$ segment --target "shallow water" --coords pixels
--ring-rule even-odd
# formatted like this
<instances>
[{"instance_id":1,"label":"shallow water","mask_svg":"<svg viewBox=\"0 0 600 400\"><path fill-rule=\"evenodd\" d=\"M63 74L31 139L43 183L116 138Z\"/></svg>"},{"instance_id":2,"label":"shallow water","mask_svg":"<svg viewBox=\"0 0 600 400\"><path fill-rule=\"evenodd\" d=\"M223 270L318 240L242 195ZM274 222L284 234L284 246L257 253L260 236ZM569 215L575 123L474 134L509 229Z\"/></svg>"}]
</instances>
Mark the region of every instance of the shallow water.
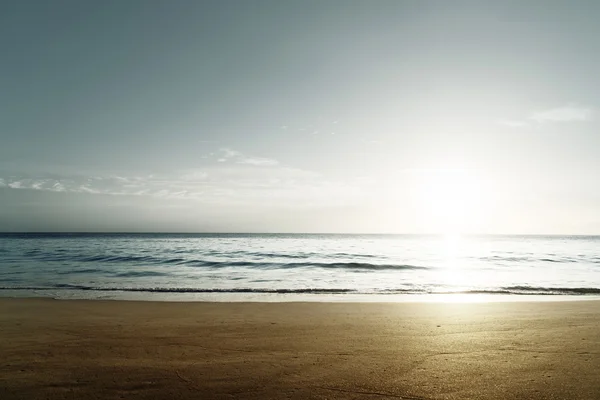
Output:
<instances>
[{"instance_id":1,"label":"shallow water","mask_svg":"<svg viewBox=\"0 0 600 400\"><path fill-rule=\"evenodd\" d=\"M333 297L340 299L375 297L400 298L404 295L479 294L492 295L568 295L583 296L600 294L600 237L584 236L485 236L455 237L400 235L309 235L249 234L1 234L0 239L0 295L41 296L72 298L198 299L260 299L268 295L279 300L303 298L325 299Z\"/></svg>"}]
</instances>

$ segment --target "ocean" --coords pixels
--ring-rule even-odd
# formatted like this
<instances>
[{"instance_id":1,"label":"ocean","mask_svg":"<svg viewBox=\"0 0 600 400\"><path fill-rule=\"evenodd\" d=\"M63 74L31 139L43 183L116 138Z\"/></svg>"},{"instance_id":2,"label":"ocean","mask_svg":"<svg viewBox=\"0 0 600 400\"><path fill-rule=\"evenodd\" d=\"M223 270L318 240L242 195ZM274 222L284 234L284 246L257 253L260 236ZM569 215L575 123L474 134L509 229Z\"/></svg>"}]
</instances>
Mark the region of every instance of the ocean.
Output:
<instances>
[{"instance_id":1,"label":"ocean","mask_svg":"<svg viewBox=\"0 0 600 400\"><path fill-rule=\"evenodd\" d=\"M600 236L432 236L410 235L232 234L55 234L0 234L0 296L99 299L209 301L401 301L407 299L431 299L476 298L483 295L493 299L584 298L600 295Z\"/></svg>"}]
</instances>

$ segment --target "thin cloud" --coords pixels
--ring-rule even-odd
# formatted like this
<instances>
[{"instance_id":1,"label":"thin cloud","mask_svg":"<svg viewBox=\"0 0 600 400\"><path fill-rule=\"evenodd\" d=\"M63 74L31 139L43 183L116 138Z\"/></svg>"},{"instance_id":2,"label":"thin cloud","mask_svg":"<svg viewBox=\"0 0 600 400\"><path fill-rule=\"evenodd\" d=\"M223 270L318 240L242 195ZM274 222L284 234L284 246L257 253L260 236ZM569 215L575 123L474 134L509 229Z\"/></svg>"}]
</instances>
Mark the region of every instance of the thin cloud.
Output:
<instances>
[{"instance_id":1,"label":"thin cloud","mask_svg":"<svg viewBox=\"0 0 600 400\"><path fill-rule=\"evenodd\" d=\"M592 108L570 105L562 107L547 110L535 112L531 115L529 119L538 123L567 122L588 121L592 119Z\"/></svg>"},{"instance_id":2,"label":"thin cloud","mask_svg":"<svg viewBox=\"0 0 600 400\"><path fill-rule=\"evenodd\" d=\"M339 133L339 129L341 128L339 120L333 120L330 122L326 122L320 121L316 123L308 123L300 126L284 125L280 127L283 130L289 131L289 133L296 132L300 134L308 135L329 134L336 135L334 134Z\"/></svg>"},{"instance_id":3,"label":"thin cloud","mask_svg":"<svg viewBox=\"0 0 600 400\"><path fill-rule=\"evenodd\" d=\"M233 162L237 164L257 166L276 166L280 164L277 160L268 158L260 157L248 156L238 151L228 148L221 148L220 151L220 157L217 161L222 163L229 162Z\"/></svg>"},{"instance_id":4,"label":"thin cloud","mask_svg":"<svg viewBox=\"0 0 600 400\"><path fill-rule=\"evenodd\" d=\"M2 180L2 182L7 182L0 185L1 186L6 186L12 189L21 189L40 190L60 192L63 191L67 191L67 186L65 186L65 182L55 179L48 179L16 178L15 177L6 180ZM68 185L72 183L72 181L67 181L66 184Z\"/></svg>"},{"instance_id":5,"label":"thin cloud","mask_svg":"<svg viewBox=\"0 0 600 400\"><path fill-rule=\"evenodd\" d=\"M60 192L64 192L67 191L67 187L62 183L61 182L57 182L53 184L52 189L54 191Z\"/></svg>"},{"instance_id":6,"label":"thin cloud","mask_svg":"<svg viewBox=\"0 0 600 400\"><path fill-rule=\"evenodd\" d=\"M19 189L26 188L26 186L22 184L24 183L20 181L13 181L8 184L8 188L9 187L13 189Z\"/></svg>"},{"instance_id":7,"label":"thin cloud","mask_svg":"<svg viewBox=\"0 0 600 400\"><path fill-rule=\"evenodd\" d=\"M592 120L594 112L592 108L574 105L566 105L566 106L533 112L524 120L519 120L505 119L498 121L498 124L506 126L510 128L516 129L540 126L547 124L562 123L585 122Z\"/></svg>"},{"instance_id":8,"label":"thin cloud","mask_svg":"<svg viewBox=\"0 0 600 400\"><path fill-rule=\"evenodd\" d=\"M207 205L212 204L242 206L251 205L276 206L294 203L300 207L325 206L356 201L359 197L358 189L353 182L330 181L318 173L274 164L268 159L254 159L245 157L241 160L259 165L268 165L268 168L257 168L241 165L236 162L208 166L204 169L186 170L174 173L139 176L74 176L56 177L46 176L26 177L20 176L2 177L0 182L12 190L23 190L70 193L91 196L129 196L186 201Z\"/></svg>"},{"instance_id":9,"label":"thin cloud","mask_svg":"<svg viewBox=\"0 0 600 400\"><path fill-rule=\"evenodd\" d=\"M206 171L198 170L190 170L186 172L180 177L181 180L186 181L195 182L200 181L204 181L208 179L209 175Z\"/></svg>"},{"instance_id":10,"label":"thin cloud","mask_svg":"<svg viewBox=\"0 0 600 400\"><path fill-rule=\"evenodd\" d=\"M237 161L238 164L242 164L260 166L274 166L279 164L280 163L276 160L267 158L253 157L243 157Z\"/></svg>"},{"instance_id":11,"label":"thin cloud","mask_svg":"<svg viewBox=\"0 0 600 400\"><path fill-rule=\"evenodd\" d=\"M228 159L240 157L243 156L241 155L243 154L238 151L228 148L221 148L220 150L223 159Z\"/></svg>"},{"instance_id":12,"label":"thin cloud","mask_svg":"<svg viewBox=\"0 0 600 400\"><path fill-rule=\"evenodd\" d=\"M78 192L92 194L102 194L102 192L98 190L92 188L87 185L82 185L81 187L80 185Z\"/></svg>"}]
</instances>

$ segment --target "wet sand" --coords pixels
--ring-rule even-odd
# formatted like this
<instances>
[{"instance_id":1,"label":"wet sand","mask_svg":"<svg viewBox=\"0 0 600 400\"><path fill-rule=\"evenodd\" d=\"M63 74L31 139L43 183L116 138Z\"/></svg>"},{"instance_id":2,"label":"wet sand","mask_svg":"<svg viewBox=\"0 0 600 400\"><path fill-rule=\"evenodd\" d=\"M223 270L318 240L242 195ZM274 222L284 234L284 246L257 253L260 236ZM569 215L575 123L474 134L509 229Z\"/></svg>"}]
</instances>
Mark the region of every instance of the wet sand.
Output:
<instances>
[{"instance_id":1,"label":"wet sand","mask_svg":"<svg viewBox=\"0 0 600 400\"><path fill-rule=\"evenodd\" d=\"M0 299L0 399L286 399L552 399L600 399L600 301L486 303L477 304L383 303L190 303L16 299Z\"/></svg>"}]
</instances>

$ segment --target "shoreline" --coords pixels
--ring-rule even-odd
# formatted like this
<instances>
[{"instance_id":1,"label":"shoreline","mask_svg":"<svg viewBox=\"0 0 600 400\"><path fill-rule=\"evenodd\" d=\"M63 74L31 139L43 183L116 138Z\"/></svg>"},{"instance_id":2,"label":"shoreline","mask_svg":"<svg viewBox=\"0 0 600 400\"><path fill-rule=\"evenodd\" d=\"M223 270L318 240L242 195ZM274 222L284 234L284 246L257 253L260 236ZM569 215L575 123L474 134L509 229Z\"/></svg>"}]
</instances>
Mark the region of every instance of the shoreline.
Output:
<instances>
[{"instance_id":1,"label":"shoreline","mask_svg":"<svg viewBox=\"0 0 600 400\"><path fill-rule=\"evenodd\" d=\"M43 299L66 300L98 300L183 303L205 302L228 303L250 302L255 303L292 303L296 302L317 303L496 303L529 302L561 302L584 301L600 301L600 295L592 294L521 294L467 293L400 294L353 294L349 293L339 294L293 293L243 293L228 292L206 293L173 293L122 291L91 291L31 290L1 289L0 294L0 299Z\"/></svg>"},{"instance_id":2,"label":"shoreline","mask_svg":"<svg viewBox=\"0 0 600 400\"><path fill-rule=\"evenodd\" d=\"M479 303L425 303L225 302L155 302L141 301L24 299L0 298L0 395L1 399L44 398L53 399L96 398L269 399L357 399L382 397L412 399L548 399L555 398L600 399L600 382L597 378L600 362L600 309L597 300L582 301Z\"/></svg>"}]
</instances>

